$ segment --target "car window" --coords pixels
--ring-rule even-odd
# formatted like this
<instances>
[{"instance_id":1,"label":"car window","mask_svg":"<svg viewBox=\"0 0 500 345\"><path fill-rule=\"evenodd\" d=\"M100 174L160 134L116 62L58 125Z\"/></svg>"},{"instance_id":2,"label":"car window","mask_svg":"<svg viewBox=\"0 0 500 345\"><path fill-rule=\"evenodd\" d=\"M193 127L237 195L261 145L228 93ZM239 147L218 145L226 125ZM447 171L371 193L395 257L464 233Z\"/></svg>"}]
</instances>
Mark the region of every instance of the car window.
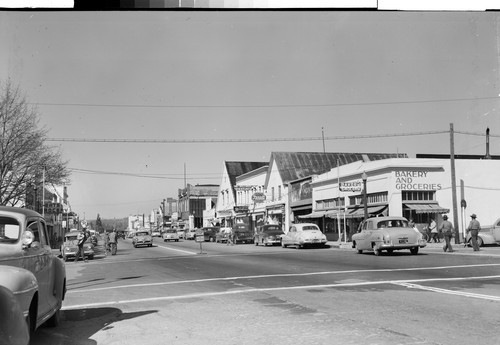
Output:
<instances>
[{"instance_id":1,"label":"car window","mask_svg":"<svg viewBox=\"0 0 500 345\"><path fill-rule=\"evenodd\" d=\"M43 223L41 223L37 220L29 220L27 224L27 230L31 231L33 234L34 238L33 242L34 244L43 245L47 245L48 243L44 234L45 232L45 228Z\"/></svg>"},{"instance_id":2,"label":"car window","mask_svg":"<svg viewBox=\"0 0 500 345\"><path fill-rule=\"evenodd\" d=\"M5 243L12 243L16 242L20 237L20 226L18 222L15 218L7 217L0 217L0 242Z\"/></svg>"},{"instance_id":3,"label":"car window","mask_svg":"<svg viewBox=\"0 0 500 345\"><path fill-rule=\"evenodd\" d=\"M304 231L313 230L318 230L320 229L316 226L312 226L312 225L310 226L305 226L302 228Z\"/></svg>"}]
</instances>

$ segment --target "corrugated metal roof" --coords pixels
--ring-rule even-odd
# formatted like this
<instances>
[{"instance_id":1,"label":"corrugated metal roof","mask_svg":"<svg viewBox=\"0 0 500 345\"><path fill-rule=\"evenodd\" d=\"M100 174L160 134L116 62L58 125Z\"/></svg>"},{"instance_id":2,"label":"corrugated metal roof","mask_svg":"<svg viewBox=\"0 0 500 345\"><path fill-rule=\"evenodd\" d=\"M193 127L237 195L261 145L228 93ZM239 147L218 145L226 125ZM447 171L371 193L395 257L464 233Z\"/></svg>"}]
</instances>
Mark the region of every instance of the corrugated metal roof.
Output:
<instances>
[{"instance_id":1,"label":"corrugated metal roof","mask_svg":"<svg viewBox=\"0 0 500 345\"><path fill-rule=\"evenodd\" d=\"M230 180L231 186L233 190L233 196L234 194L234 187L236 184L236 177L264 166L268 166L269 162L246 162L226 161L225 163L227 172Z\"/></svg>"},{"instance_id":2,"label":"corrugated metal roof","mask_svg":"<svg viewBox=\"0 0 500 345\"><path fill-rule=\"evenodd\" d=\"M408 158L407 154L401 153L332 153L310 152L272 152L271 157L271 162L275 162L280 173L284 183L310 176L324 173L336 167L338 162L340 166L358 161L372 161L391 158Z\"/></svg>"}]
</instances>

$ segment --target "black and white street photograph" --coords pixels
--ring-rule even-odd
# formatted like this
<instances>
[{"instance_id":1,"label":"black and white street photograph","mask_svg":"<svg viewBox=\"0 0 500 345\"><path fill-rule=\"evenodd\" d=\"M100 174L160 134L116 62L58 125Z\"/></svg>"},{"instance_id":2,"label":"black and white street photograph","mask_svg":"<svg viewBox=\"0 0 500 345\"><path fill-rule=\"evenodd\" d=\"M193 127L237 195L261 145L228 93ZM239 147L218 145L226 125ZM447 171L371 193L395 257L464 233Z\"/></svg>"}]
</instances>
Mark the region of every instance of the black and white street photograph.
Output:
<instances>
[{"instance_id":1,"label":"black and white street photograph","mask_svg":"<svg viewBox=\"0 0 500 345\"><path fill-rule=\"evenodd\" d=\"M368 2L303 1L247 0L103 1L101 5L61 0L54 6L0 5L0 333L0 345L278 345L287 344L438 345L499 344L500 269L500 13L492 2L479 1L470 6L439 7L440 1L397 6L394 1Z\"/></svg>"}]
</instances>

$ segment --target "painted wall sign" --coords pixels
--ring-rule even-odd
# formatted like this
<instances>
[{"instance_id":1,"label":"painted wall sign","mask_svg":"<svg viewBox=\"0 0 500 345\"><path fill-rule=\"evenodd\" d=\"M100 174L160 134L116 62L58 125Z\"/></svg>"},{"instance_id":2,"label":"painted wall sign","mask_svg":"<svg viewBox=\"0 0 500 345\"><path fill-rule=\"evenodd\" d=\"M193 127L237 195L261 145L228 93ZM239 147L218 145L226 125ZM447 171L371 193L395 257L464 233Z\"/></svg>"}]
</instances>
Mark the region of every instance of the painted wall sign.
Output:
<instances>
[{"instance_id":1,"label":"painted wall sign","mask_svg":"<svg viewBox=\"0 0 500 345\"><path fill-rule=\"evenodd\" d=\"M427 176L428 172L424 171L413 171L409 170L407 171L394 171L395 180L396 182L395 187L399 190L441 190L443 186L439 183L433 183L428 180Z\"/></svg>"}]
</instances>

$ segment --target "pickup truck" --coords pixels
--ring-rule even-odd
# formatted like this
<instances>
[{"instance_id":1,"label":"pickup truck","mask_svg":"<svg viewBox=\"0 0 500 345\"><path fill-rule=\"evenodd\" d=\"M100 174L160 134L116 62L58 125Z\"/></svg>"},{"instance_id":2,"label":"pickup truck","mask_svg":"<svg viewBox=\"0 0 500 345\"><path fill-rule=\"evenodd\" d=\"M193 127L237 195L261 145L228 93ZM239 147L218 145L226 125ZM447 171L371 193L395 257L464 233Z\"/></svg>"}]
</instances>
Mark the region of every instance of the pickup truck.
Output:
<instances>
[{"instance_id":1,"label":"pickup truck","mask_svg":"<svg viewBox=\"0 0 500 345\"><path fill-rule=\"evenodd\" d=\"M478 234L478 244L480 247L484 245L495 244L500 244L500 218L495 221L493 225L489 226L482 227ZM471 245L471 239L470 232L468 232L465 240L468 245Z\"/></svg>"}]
</instances>

